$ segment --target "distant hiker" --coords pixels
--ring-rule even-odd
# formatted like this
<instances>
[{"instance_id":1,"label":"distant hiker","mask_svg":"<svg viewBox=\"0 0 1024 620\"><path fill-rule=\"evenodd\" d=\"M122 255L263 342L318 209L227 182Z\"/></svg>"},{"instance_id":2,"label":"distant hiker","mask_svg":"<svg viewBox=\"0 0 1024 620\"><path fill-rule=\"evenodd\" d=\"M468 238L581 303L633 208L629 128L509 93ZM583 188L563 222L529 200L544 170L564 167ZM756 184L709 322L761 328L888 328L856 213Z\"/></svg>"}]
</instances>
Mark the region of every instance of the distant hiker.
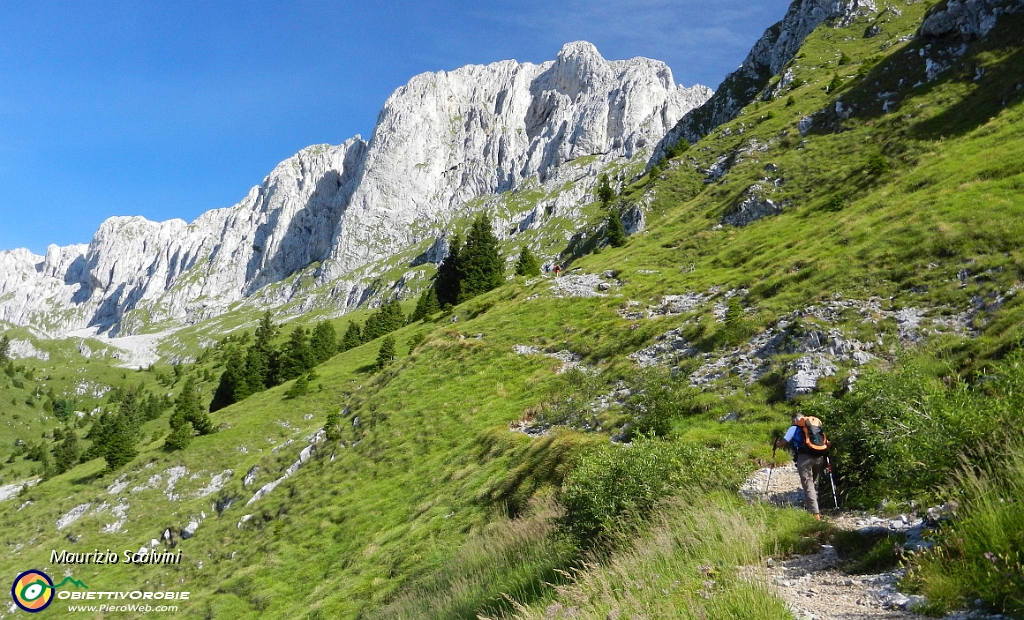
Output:
<instances>
[{"instance_id":1,"label":"distant hiker","mask_svg":"<svg viewBox=\"0 0 1024 620\"><path fill-rule=\"evenodd\" d=\"M560 265L556 264L553 269L554 274L556 278L558 277L562 269Z\"/></svg>"},{"instance_id":2,"label":"distant hiker","mask_svg":"<svg viewBox=\"0 0 1024 620\"><path fill-rule=\"evenodd\" d=\"M793 451L801 483L805 493L804 506L817 519L821 519L818 501L817 484L825 468L827 451L830 444L824 434L820 420L814 417L796 413L792 419L792 424L781 439L776 440L775 447L788 447Z\"/></svg>"}]
</instances>

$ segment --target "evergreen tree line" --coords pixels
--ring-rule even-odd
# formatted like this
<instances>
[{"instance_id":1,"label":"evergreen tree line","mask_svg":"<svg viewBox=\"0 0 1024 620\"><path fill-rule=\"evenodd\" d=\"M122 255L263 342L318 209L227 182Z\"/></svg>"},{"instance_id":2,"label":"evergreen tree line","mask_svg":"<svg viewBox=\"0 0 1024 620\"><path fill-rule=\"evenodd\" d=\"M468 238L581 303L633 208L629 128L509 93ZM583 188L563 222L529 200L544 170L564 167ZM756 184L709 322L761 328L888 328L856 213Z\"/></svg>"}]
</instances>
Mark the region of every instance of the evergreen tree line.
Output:
<instances>
[{"instance_id":1,"label":"evergreen tree line","mask_svg":"<svg viewBox=\"0 0 1024 620\"><path fill-rule=\"evenodd\" d=\"M268 310L261 318L249 346L243 350L243 344L249 340L245 337L239 342L228 342L222 352L224 369L208 410L212 412L244 399L255 393L307 374L317 365L334 356L339 350L337 335L333 325L326 321L320 322L311 331L301 326L295 327L284 344L279 349L273 342L281 327L273 323L271 314Z\"/></svg>"},{"instance_id":2,"label":"evergreen tree line","mask_svg":"<svg viewBox=\"0 0 1024 620\"><path fill-rule=\"evenodd\" d=\"M446 306L454 305L493 289L504 282L504 263L498 251L498 242L487 215L478 214L463 242L458 234L453 235L448 253L440 265L431 286L423 291L412 314L406 317L397 298L387 301L363 323L350 321L344 334L339 339L332 325L326 321L317 324L312 331L297 326L286 341L279 349L273 343L281 328L273 323L270 311L263 315L250 341L247 333L235 340L225 340L222 356L224 369L209 408L212 412L244 399L252 394L294 379L304 382L289 392L289 396L301 395L308 388L309 374L315 366L335 355L394 332L407 324L430 317ZM516 265L516 274L533 277L540 273L539 262L525 246ZM374 367L380 369L394 358L394 341L385 344Z\"/></svg>"},{"instance_id":3,"label":"evergreen tree line","mask_svg":"<svg viewBox=\"0 0 1024 620\"><path fill-rule=\"evenodd\" d=\"M60 410L67 408L71 413L59 417L64 424L54 429L52 445L38 444L27 451L26 458L41 463L43 477L62 474L83 462L101 457L106 461L108 470L118 469L137 455L136 443L141 439L141 425L147 421L155 419L170 407L172 402L169 398L157 396L139 385L114 388L108 398L108 403L117 407L103 411L99 416L91 416L92 423L84 438L91 441L90 447L85 450L80 441L75 427L84 425L90 417L83 418L79 423L73 417L74 400L58 399L53 402L61 403Z\"/></svg>"},{"instance_id":4,"label":"evergreen tree line","mask_svg":"<svg viewBox=\"0 0 1024 620\"><path fill-rule=\"evenodd\" d=\"M493 232L490 219L482 213L475 218L464 243L458 234L452 234L448 253L439 266L431 288L440 307L457 304L493 289L502 284L504 280L504 263L498 252L498 242Z\"/></svg>"}]
</instances>

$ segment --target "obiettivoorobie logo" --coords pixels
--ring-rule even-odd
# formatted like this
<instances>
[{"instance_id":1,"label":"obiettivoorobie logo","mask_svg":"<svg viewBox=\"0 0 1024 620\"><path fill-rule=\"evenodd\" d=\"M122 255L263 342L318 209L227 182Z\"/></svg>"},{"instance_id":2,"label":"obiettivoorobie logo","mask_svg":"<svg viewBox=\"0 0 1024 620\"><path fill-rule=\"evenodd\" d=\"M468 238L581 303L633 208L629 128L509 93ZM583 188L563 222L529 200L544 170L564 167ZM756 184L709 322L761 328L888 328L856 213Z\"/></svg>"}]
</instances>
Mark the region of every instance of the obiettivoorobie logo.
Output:
<instances>
[{"instance_id":1,"label":"obiettivoorobie logo","mask_svg":"<svg viewBox=\"0 0 1024 620\"><path fill-rule=\"evenodd\" d=\"M36 569L32 569L19 574L12 585L11 592L12 598L17 606L23 610L32 613L41 611L50 605L55 595L54 591L58 588L63 586L69 582L77 587L88 589L87 585L80 581L67 577L59 584L54 585L52 579L45 573Z\"/></svg>"}]
</instances>

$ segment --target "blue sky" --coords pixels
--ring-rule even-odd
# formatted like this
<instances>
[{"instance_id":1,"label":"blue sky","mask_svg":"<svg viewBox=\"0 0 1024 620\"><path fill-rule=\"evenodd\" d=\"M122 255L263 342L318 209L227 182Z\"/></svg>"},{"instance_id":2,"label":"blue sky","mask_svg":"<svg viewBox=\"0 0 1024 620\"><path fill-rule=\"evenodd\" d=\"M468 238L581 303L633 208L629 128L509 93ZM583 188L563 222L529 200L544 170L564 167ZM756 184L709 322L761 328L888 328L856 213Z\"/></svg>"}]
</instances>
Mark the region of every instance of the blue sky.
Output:
<instances>
[{"instance_id":1,"label":"blue sky","mask_svg":"<svg viewBox=\"0 0 1024 620\"><path fill-rule=\"evenodd\" d=\"M787 0L740 3L716 0L442 2L210 1L35 0L0 4L0 249L25 247L42 254L48 244L87 243L102 220L113 215L141 215L157 221L177 217L190 221L205 210L234 205L279 162L308 144L341 142L358 133L369 139L379 108L388 95L415 74L510 58L538 63L553 58L564 42L583 39L593 42L607 59L649 56L669 63L678 83L716 86L727 73L737 67L763 30L785 15Z\"/></svg>"}]
</instances>

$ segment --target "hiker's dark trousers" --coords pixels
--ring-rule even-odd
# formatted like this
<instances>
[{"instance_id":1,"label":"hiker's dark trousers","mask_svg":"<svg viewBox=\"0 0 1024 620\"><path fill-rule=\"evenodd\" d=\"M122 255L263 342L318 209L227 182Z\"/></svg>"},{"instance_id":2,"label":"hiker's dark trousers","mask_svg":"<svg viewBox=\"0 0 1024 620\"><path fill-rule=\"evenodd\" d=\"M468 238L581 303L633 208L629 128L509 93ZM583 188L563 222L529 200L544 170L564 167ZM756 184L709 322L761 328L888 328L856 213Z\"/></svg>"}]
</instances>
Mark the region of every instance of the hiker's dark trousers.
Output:
<instances>
[{"instance_id":1,"label":"hiker's dark trousers","mask_svg":"<svg viewBox=\"0 0 1024 620\"><path fill-rule=\"evenodd\" d=\"M811 514L819 514L820 512L818 503L817 484L825 466L825 456L802 453L797 453L797 467L802 487L805 493L804 502L805 507Z\"/></svg>"}]
</instances>

